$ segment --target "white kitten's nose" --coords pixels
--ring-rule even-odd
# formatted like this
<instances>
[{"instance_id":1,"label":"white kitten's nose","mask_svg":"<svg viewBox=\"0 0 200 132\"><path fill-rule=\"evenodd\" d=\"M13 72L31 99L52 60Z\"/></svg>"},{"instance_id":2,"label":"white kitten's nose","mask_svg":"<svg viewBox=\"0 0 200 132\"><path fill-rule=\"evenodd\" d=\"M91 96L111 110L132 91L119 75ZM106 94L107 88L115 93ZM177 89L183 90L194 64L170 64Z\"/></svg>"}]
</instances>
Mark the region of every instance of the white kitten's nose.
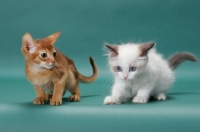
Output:
<instances>
[{"instance_id":1,"label":"white kitten's nose","mask_svg":"<svg viewBox=\"0 0 200 132\"><path fill-rule=\"evenodd\" d=\"M123 78L126 79L128 78L128 73L127 72L123 72Z\"/></svg>"},{"instance_id":2,"label":"white kitten's nose","mask_svg":"<svg viewBox=\"0 0 200 132\"><path fill-rule=\"evenodd\" d=\"M127 79L128 77L129 76L124 76L124 79Z\"/></svg>"}]
</instances>

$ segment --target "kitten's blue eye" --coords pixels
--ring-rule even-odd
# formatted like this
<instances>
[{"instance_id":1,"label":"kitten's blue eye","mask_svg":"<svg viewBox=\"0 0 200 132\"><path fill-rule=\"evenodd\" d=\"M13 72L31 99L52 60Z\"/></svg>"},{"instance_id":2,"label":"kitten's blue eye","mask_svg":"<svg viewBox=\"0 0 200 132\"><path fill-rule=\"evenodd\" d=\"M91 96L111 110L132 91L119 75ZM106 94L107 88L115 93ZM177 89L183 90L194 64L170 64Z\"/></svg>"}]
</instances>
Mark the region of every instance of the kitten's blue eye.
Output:
<instances>
[{"instance_id":1,"label":"kitten's blue eye","mask_svg":"<svg viewBox=\"0 0 200 132\"><path fill-rule=\"evenodd\" d=\"M116 67L117 71L120 71L118 72L122 71L122 68L120 66L118 66Z\"/></svg>"},{"instance_id":2,"label":"kitten's blue eye","mask_svg":"<svg viewBox=\"0 0 200 132\"><path fill-rule=\"evenodd\" d=\"M129 69L129 71L133 71L132 72L136 70L136 67L131 66Z\"/></svg>"}]
</instances>

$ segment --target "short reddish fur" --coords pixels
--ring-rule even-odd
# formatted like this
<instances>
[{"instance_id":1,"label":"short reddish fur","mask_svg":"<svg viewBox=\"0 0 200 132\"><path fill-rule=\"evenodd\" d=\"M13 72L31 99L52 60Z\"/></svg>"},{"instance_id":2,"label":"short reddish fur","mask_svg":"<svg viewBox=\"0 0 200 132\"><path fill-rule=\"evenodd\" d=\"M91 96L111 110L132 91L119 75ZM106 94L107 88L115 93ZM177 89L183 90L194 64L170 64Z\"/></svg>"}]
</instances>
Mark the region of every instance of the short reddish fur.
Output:
<instances>
[{"instance_id":1,"label":"short reddish fur","mask_svg":"<svg viewBox=\"0 0 200 132\"><path fill-rule=\"evenodd\" d=\"M93 70L93 75L90 77L86 77L80 74L77 70L72 60L70 59L54 48L54 44L56 40L59 36L61 32L57 32L43 39L35 40L32 37L29 33L26 33L22 38L22 46L21 50L25 58L26 65L25 70L27 78L33 85L35 89L37 96L35 100L32 102L35 104L43 104L48 100L50 100L50 105L61 105L62 103L62 98L66 91L66 90L70 91L72 95L69 97L69 101L74 102L80 101L80 92L78 86L78 82L88 83L92 82L97 78L98 74L98 70L96 65L91 57L90 58L90 62L92 66ZM42 62L46 64L45 65L55 64L56 65L49 69L41 66L40 63ZM46 58L42 58L41 55L42 51L50 55ZM53 54L56 50L56 55L54 58Z\"/></svg>"}]
</instances>

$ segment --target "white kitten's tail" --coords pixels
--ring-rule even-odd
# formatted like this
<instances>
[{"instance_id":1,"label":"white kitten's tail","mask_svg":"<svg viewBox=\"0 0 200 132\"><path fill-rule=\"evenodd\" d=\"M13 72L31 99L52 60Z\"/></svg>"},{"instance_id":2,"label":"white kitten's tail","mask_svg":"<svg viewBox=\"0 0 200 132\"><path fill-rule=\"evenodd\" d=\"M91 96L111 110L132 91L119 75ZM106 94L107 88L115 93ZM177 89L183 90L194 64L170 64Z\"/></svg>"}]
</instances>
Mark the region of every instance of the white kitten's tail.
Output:
<instances>
[{"instance_id":1,"label":"white kitten's tail","mask_svg":"<svg viewBox=\"0 0 200 132\"><path fill-rule=\"evenodd\" d=\"M197 59L193 54L186 52L182 52L184 53L178 53L171 56L168 60L168 61L170 68L174 69L173 70L178 67L181 63L187 60L189 61L196 62L197 60Z\"/></svg>"},{"instance_id":2,"label":"white kitten's tail","mask_svg":"<svg viewBox=\"0 0 200 132\"><path fill-rule=\"evenodd\" d=\"M79 73L78 74L78 78L81 83L89 83L95 81L98 75L98 69L95 63L94 62L93 58L92 57L88 58L90 59L90 63L93 69L93 74L89 77L87 77Z\"/></svg>"}]
</instances>

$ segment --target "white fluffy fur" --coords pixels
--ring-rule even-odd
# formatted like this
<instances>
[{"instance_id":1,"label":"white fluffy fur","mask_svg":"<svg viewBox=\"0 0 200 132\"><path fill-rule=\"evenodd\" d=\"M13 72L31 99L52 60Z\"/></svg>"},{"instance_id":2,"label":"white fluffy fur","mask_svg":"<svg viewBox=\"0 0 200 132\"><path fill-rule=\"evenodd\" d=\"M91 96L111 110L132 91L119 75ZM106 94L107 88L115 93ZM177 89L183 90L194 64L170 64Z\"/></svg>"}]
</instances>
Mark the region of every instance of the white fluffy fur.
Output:
<instances>
[{"instance_id":1,"label":"white fluffy fur","mask_svg":"<svg viewBox=\"0 0 200 132\"><path fill-rule=\"evenodd\" d=\"M140 52L141 54L140 48L141 44L137 44L129 43L122 45L118 45L118 55L114 57L111 56L111 50L109 53L109 64L111 71L113 74L115 79L114 84L112 87L111 95L106 97L104 100L104 104L120 104L127 101L128 99L132 99L133 104L134 103L144 103L148 102L149 98L152 96L157 99L160 100L165 100L166 98L165 92L170 86L173 82L174 80L174 76L173 72L169 66L167 61L163 59L161 55L157 53L155 49L153 48L149 50L147 55L140 57ZM115 67L119 66L124 70L120 72L117 72L112 68ZM131 72L129 69L130 65L136 67L136 71Z\"/></svg>"}]
</instances>

